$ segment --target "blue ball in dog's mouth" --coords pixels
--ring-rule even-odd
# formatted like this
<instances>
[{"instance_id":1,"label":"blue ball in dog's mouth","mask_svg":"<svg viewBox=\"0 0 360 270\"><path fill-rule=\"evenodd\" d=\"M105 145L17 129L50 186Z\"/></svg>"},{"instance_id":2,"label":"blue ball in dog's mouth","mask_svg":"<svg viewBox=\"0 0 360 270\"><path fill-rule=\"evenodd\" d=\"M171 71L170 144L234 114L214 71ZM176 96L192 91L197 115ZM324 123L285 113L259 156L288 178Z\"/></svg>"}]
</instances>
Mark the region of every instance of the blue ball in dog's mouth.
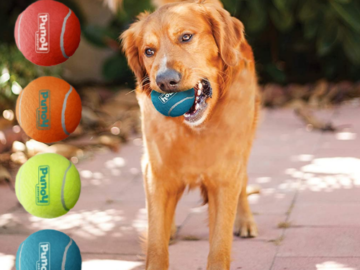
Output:
<instances>
[{"instance_id":1,"label":"blue ball in dog's mouth","mask_svg":"<svg viewBox=\"0 0 360 270\"><path fill-rule=\"evenodd\" d=\"M194 88L185 91L168 93L160 93L153 90L151 93L151 99L153 104L157 111L166 116L177 117L183 115L190 110L194 103L195 99L195 92Z\"/></svg>"}]
</instances>

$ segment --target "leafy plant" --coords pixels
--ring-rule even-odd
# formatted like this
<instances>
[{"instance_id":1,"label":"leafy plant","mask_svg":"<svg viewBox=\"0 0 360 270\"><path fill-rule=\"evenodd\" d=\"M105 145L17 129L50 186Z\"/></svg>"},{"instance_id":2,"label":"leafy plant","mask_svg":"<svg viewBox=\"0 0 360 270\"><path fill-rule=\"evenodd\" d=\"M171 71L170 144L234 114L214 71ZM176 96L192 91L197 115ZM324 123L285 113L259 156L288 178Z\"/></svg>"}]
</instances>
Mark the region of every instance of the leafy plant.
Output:
<instances>
[{"instance_id":1,"label":"leafy plant","mask_svg":"<svg viewBox=\"0 0 360 270\"><path fill-rule=\"evenodd\" d=\"M257 63L258 71L261 81L265 82L272 81L280 83L298 82L303 83L323 78L333 81L348 79L358 81L360 73L360 2L356 0L241 0L223 0L225 7L233 15L239 18L244 23L248 40L253 47Z\"/></svg>"},{"instance_id":2,"label":"leafy plant","mask_svg":"<svg viewBox=\"0 0 360 270\"><path fill-rule=\"evenodd\" d=\"M312 82L321 78L325 78L331 81L348 80L359 80L360 68L360 1L356 0L222 0L225 7L232 15L240 19L245 24L246 37L253 48L257 65L258 74L261 82L275 82L285 84L294 82L299 83ZM106 27L87 24L74 0L58 0L69 6L77 14L82 24L82 31L87 40L99 48L111 48L114 53L103 64L103 77L110 82L132 86L134 82L132 72L128 69L126 59L119 49L119 36L133 21L140 12L153 9L149 0L124 0L120 10ZM14 44L13 29L18 14L35 0L14 0L12 1L0 1L0 39L1 44L8 44L9 50ZM25 64L27 60L23 59Z\"/></svg>"},{"instance_id":3,"label":"leafy plant","mask_svg":"<svg viewBox=\"0 0 360 270\"><path fill-rule=\"evenodd\" d=\"M15 102L17 97L22 88L26 86L30 82L40 76L60 76L62 70L61 65L53 67L41 67L33 64L26 59L18 49L15 44L14 35L14 29L16 20L19 14L36 0L13 0L11 1L0 1L0 23L3 27L0 27L0 112L5 109L13 108ZM81 12L73 0L62 0L62 2L72 9L76 13L79 18L80 22L84 22Z\"/></svg>"},{"instance_id":4,"label":"leafy plant","mask_svg":"<svg viewBox=\"0 0 360 270\"><path fill-rule=\"evenodd\" d=\"M10 45L0 44L0 110L12 108L16 100L17 96L24 87L33 80L41 76L60 76L61 72L61 66L47 67L41 67L33 64L24 58L24 57L15 45Z\"/></svg>"},{"instance_id":5,"label":"leafy plant","mask_svg":"<svg viewBox=\"0 0 360 270\"><path fill-rule=\"evenodd\" d=\"M321 78L325 78L331 81L346 80L358 80L360 72L360 1L354 0L222 0L225 7L232 15L237 17L244 23L247 37L254 50L258 72L261 82L275 82L284 84L293 82L302 83L312 82ZM148 0L139 1L125 0L122 9L106 29L95 26L86 26L84 31L87 38L95 45L101 47L114 47L116 51L112 57L105 62L103 72L104 76L109 80L121 82L132 82L133 78L126 67L126 60L123 56L113 45L120 33L132 22L134 17L144 10L151 8Z\"/></svg>"},{"instance_id":6,"label":"leafy plant","mask_svg":"<svg viewBox=\"0 0 360 270\"><path fill-rule=\"evenodd\" d=\"M103 75L105 79L109 81L127 85L134 88L134 78L132 72L128 69L127 60L120 50L119 45L119 36L124 30L128 28L138 14L146 10L151 10L152 8L149 0L134 1L132 0L123 0L122 7L114 17L107 27L101 27L97 25L86 25L83 30L83 34L87 40L95 46L101 48L113 48L114 54L104 61L103 70Z\"/></svg>"}]
</instances>

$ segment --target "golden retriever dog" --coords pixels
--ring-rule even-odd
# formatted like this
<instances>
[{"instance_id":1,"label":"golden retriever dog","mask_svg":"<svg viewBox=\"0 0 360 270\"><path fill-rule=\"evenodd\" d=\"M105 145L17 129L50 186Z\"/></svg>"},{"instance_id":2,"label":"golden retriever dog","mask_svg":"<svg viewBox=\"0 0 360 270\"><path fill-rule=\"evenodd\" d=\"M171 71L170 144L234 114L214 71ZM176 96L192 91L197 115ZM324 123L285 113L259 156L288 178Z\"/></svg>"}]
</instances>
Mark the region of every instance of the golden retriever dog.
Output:
<instances>
[{"instance_id":1,"label":"golden retriever dog","mask_svg":"<svg viewBox=\"0 0 360 270\"><path fill-rule=\"evenodd\" d=\"M148 212L148 229L146 270L164 270L169 268L168 243L175 232L174 215L176 206L185 189L200 188L204 199L208 204L210 249L207 270L224 270L230 268L233 226L235 222L235 233L243 237L256 237L257 229L247 199L247 164L256 127L260 102L253 53L244 36L244 25L214 1L209 2L197 0L166 4L151 14L143 12L132 26L122 34L122 45L130 67L135 74L137 82L136 94L141 110L144 145L143 170ZM182 116L174 118L164 116L157 112L150 99L151 90L166 93L184 91L195 87L196 100L191 109Z\"/></svg>"}]
</instances>

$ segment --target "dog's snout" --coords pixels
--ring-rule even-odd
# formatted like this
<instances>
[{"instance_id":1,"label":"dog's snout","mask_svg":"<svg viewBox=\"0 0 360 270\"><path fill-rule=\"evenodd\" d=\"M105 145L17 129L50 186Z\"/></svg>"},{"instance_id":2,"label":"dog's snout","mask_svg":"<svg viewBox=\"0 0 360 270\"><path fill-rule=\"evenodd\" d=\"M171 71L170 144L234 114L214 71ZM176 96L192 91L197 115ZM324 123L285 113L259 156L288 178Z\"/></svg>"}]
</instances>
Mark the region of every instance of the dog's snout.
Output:
<instances>
[{"instance_id":1,"label":"dog's snout","mask_svg":"<svg viewBox=\"0 0 360 270\"><path fill-rule=\"evenodd\" d=\"M175 70L173 69L166 69L166 70L157 74L156 78L156 82L158 86L162 91L167 92L171 92L176 91L181 80L181 74Z\"/></svg>"}]
</instances>

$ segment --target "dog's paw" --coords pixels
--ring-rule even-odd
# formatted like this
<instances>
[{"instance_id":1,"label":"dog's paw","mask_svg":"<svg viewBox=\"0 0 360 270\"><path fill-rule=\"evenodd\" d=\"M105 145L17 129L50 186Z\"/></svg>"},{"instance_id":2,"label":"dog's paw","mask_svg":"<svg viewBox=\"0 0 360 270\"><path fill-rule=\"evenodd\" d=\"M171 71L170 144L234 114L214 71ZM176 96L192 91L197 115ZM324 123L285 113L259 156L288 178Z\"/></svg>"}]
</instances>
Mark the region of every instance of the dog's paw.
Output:
<instances>
[{"instance_id":1,"label":"dog's paw","mask_svg":"<svg viewBox=\"0 0 360 270\"><path fill-rule=\"evenodd\" d=\"M257 236L258 235L258 231L257 226L253 218L252 217L250 218L244 219L240 219L236 221L235 226L235 230L234 234L237 236L244 238L252 238Z\"/></svg>"}]
</instances>

